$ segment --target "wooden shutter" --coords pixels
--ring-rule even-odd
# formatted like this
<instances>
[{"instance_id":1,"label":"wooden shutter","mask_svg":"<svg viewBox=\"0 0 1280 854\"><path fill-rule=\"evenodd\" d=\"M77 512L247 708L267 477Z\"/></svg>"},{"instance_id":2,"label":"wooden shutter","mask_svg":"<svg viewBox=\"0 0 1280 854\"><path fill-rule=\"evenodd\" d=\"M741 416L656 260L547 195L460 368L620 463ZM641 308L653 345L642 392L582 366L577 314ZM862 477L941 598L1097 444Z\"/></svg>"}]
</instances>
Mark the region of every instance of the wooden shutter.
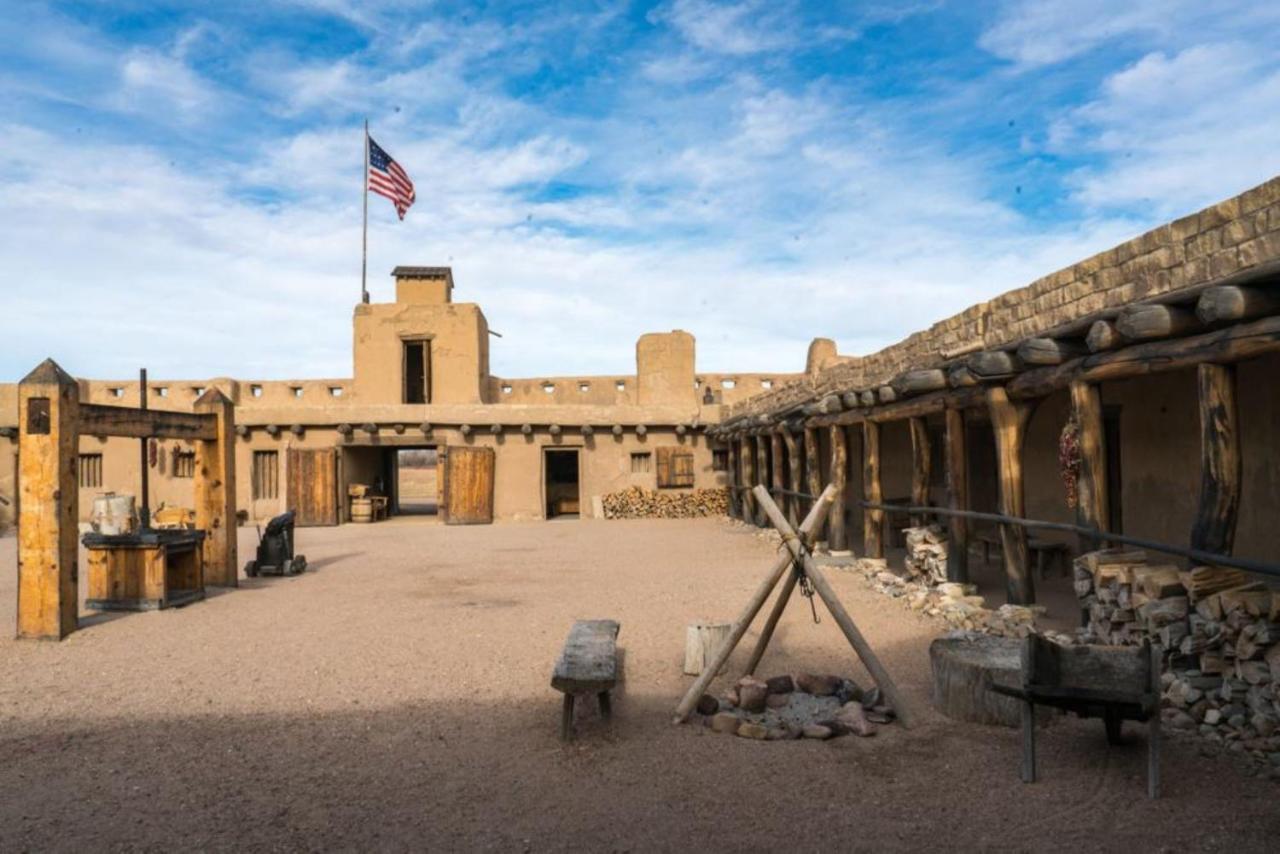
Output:
<instances>
[{"instance_id":1,"label":"wooden shutter","mask_svg":"<svg viewBox=\"0 0 1280 854\"><path fill-rule=\"evenodd\" d=\"M656 448L657 484L658 488L675 488L692 487L694 483L694 464L692 451L679 446L666 446Z\"/></svg>"},{"instance_id":2,"label":"wooden shutter","mask_svg":"<svg viewBox=\"0 0 1280 854\"><path fill-rule=\"evenodd\" d=\"M291 448L288 453L287 467L287 507L296 511L296 525L301 527L312 526L330 526L338 524L338 493L336 469L336 450L331 448L321 449L303 449Z\"/></svg>"},{"instance_id":3,"label":"wooden shutter","mask_svg":"<svg viewBox=\"0 0 1280 854\"><path fill-rule=\"evenodd\" d=\"M494 449L460 446L450 446L441 453L443 478L441 489L441 514L446 524L490 524L493 520L495 460Z\"/></svg>"}]
</instances>

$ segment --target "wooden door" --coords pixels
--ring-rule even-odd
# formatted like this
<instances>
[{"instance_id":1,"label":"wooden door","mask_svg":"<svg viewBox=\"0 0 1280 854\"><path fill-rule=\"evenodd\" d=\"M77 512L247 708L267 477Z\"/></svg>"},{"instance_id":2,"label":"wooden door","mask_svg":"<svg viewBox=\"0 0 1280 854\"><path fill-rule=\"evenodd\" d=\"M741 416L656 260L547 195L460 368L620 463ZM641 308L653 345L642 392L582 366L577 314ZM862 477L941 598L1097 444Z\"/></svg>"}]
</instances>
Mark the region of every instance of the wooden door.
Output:
<instances>
[{"instance_id":1,"label":"wooden door","mask_svg":"<svg viewBox=\"0 0 1280 854\"><path fill-rule=\"evenodd\" d=\"M287 466L287 507L296 510L296 526L331 526L339 524L339 509L336 449L303 449L291 448L288 453Z\"/></svg>"},{"instance_id":2,"label":"wooden door","mask_svg":"<svg viewBox=\"0 0 1280 854\"><path fill-rule=\"evenodd\" d=\"M490 524L493 520L495 456L494 449L459 446L450 446L440 453L439 466L442 475L440 511L446 524Z\"/></svg>"}]
</instances>

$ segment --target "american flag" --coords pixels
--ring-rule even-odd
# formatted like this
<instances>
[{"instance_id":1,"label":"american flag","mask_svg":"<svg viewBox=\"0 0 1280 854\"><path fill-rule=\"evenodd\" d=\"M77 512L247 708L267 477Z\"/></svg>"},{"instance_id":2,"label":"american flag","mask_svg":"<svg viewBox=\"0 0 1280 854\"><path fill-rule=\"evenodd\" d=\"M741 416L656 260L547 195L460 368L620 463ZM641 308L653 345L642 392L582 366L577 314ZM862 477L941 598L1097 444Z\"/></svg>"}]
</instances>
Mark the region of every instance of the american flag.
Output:
<instances>
[{"instance_id":1,"label":"american flag","mask_svg":"<svg viewBox=\"0 0 1280 854\"><path fill-rule=\"evenodd\" d=\"M369 137L368 142L369 159L368 168L368 189L391 200L396 208L399 218L403 220L406 212L416 199L412 181L400 165Z\"/></svg>"}]
</instances>

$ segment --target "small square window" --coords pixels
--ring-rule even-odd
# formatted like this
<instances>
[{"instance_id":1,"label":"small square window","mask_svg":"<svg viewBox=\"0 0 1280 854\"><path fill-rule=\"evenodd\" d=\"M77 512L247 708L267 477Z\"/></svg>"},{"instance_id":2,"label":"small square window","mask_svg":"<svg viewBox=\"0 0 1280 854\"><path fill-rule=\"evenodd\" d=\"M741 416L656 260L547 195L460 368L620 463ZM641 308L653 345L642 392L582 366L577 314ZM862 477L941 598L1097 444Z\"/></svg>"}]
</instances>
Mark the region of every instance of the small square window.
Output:
<instances>
[{"instance_id":1,"label":"small square window","mask_svg":"<svg viewBox=\"0 0 1280 854\"><path fill-rule=\"evenodd\" d=\"M120 387L109 388L108 391L109 395L116 398L122 398L124 395L124 389Z\"/></svg>"},{"instance_id":2,"label":"small square window","mask_svg":"<svg viewBox=\"0 0 1280 854\"><path fill-rule=\"evenodd\" d=\"M502 384L501 389L501 394L511 394L513 391L513 387L509 384Z\"/></svg>"},{"instance_id":3,"label":"small square window","mask_svg":"<svg viewBox=\"0 0 1280 854\"><path fill-rule=\"evenodd\" d=\"M773 381L770 379L761 379L761 387L765 389L771 389L773 386Z\"/></svg>"},{"instance_id":4,"label":"small square window","mask_svg":"<svg viewBox=\"0 0 1280 854\"><path fill-rule=\"evenodd\" d=\"M649 473L651 470L651 453L647 452L641 453L633 453L630 455L631 465L631 474L638 474Z\"/></svg>"},{"instance_id":5,"label":"small square window","mask_svg":"<svg viewBox=\"0 0 1280 854\"><path fill-rule=\"evenodd\" d=\"M101 488L103 483L102 469L103 455L99 454L79 454L78 459L78 479L80 488Z\"/></svg>"},{"instance_id":6,"label":"small square window","mask_svg":"<svg viewBox=\"0 0 1280 854\"><path fill-rule=\"evenodd\" d=\"M304 393L303 387L297 386L292 386L291 391L293 397L298 398L302 398Z\"/></svg>"},{"instance_id":7,"label":"small square window","mask_svg":"<svg viewBox=\"0 0 1280 854\"><path fill-rule=\"evenodd\" d=\"M260 385L251 385L250 387L251 395L254 397L261 397L263 394L263 387Z\"/></svg>"},{"instance_id":8,"label":"small square window","mask_svg":"<svg viewBox=\"0 0 1280 854\"><path fill-rule=\"evenodd\" d=\"M732 379L722 379L721 384L722 388L727 389L733 389L736 385L736 381Z\"/></svg>"},{"instance_id":9,"label":"small square window","mask_svg":"<svg viewBox=\"0 0 1280 854\"><path fill-rule=\"evenodd\" d=\"M548 382L542 385L542 389L546 394L550 394L554 393L555 389L555 384Z\"/></svg>"},{"instance_id":10,"label":"small square window","mask_svg":"<svg viewBox=\"0 0 1280 854\"><path fill-rule=\"evenodd\" d=\"M339 387L329 387L329 394L333 397L341 397L343 394L343 388Z\"/></svg>"},{"instance_id":11,"label":"small square window","mask_svg":"<svg viewBox=\"0 0 1280 854\"><path fill-rule=\"evenodd\" d=\"M197 398L204 394L206 389L202 386L194 386L191 390L192 394Z\"/></svg>"},{"instance_id":12,"label":"small square window","mask_svg":"<svg viewBox=\"0 0 1280 854\"><path fill-rule=\"evenodd\" d=\"M617 391L625 391L626 387L625 382L620 380L616 382L615 387Z\"/></svg>"},{"instance_id":13,"label":"small square window","mask_svg":"<svg viewBox=\"0 0 1280 854\"><path fill-rule=\"evenodd\" d=\"M585 393L589 392L590 388L590 384L586 382L581 382L583 383L579 383L579 390L581 393Z\"/></svg>"},{"instance_id":14,"label":"small square window","mask_svg":"<svg viewBox=\"0 0 1280 854\"><path fill-rule=\"evenodd\" d=\"M163 398L167 398L168 394L168 387L154 387L153 393L157 396Z\"/></svg>"},{"instance_id":15,"label":"small square window","mask_svg":"<svg viewBox=\"0 0 1280 854\"><path fill-rule=\"evenodd\" d=\"M176 478L193 478L195 470L195 451L179 451L174 454L173 465L173 476Z\"/></svg>"}]
</instances>

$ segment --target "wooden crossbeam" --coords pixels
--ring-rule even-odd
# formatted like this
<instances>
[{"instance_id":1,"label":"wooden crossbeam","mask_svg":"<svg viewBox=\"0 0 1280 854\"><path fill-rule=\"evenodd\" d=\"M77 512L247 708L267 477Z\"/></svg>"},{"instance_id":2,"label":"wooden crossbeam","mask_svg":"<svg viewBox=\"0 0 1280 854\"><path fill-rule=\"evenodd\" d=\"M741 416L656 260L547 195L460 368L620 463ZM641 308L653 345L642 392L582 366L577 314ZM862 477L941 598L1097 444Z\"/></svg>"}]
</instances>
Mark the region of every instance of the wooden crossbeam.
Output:
<instances>
[{"instance_id":1,"label":"wooden crossbeam","mask_svg":"<svg viewBox=\"0 0 1280 854\"><path fill-rule=\"evenodd\" d=\"M154 410L93 404L80 404L77 430L84 435L212 441L218 438L216 416L209 414Z\"/></svg>"}]
</instances>

